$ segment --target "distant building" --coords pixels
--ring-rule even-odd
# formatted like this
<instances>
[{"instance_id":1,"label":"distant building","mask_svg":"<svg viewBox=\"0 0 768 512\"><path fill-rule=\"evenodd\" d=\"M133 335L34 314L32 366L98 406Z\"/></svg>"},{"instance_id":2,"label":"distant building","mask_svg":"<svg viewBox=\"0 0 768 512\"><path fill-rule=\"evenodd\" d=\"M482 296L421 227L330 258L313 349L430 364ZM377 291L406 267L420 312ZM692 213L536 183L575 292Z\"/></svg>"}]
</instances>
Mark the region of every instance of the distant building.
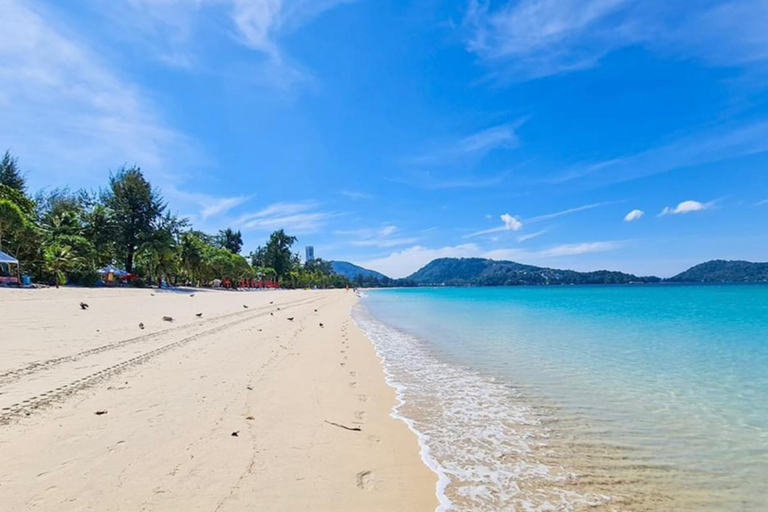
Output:
<instances>
[{"instance_id":1,"label":"distant building","mask_svg":"<svg viewBox=\"0 0 768 512\"><path fill-rule=\"evenodd\" d=\"M314 260L315 259L314 252L314 247L312 246L306 246L305 250L306 258L306 263L308 263Z\"/></svg>"}]
</instances>

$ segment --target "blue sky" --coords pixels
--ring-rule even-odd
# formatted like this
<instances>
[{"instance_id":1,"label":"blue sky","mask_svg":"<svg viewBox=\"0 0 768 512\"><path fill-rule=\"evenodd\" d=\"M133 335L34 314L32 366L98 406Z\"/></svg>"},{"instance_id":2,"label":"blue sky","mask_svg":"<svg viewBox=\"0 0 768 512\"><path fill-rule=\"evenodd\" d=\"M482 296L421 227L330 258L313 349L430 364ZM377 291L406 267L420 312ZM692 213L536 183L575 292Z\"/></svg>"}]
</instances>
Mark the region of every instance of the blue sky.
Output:
<instances>
[{"instance_id":1,"label":"blue sky","mask_svg":"<svg viewBox=\"0 0 768 512\"><path fill-rule=\"evenodd\" d=\"M0 145L17 155L32 187L98 187L122 164L137 164L160 187L175 212L189 216L199 228L213 231L227 226L243 231L246 253L279 227L299 236L299 248L311 243L320 258L349 260L400 278L439 256L480 256L582 270L605 268L667 276L711 258L768 260L768 35L768 1L540 0L502 1L460 0L383 1L365 0L118 0L44 1L0 0Z\"/></svg>"}]
</instances>

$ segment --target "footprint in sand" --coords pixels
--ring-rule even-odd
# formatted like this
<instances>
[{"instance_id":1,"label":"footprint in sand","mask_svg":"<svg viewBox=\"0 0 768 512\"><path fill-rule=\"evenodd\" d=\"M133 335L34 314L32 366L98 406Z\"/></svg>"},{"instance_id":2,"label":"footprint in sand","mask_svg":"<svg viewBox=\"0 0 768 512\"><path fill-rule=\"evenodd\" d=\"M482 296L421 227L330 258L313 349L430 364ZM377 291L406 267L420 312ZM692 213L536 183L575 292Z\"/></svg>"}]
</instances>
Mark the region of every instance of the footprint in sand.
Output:
<instances>
[{"instance_id":1,"label":"footprint in sand","mask_svg":"<svg viewBox=\"0 0 768 512\"><path fill-rule=\"evenodd\" d=\"M356 478L356 484L359 489L364 490L369 490L373 489L373 473L367 470L357 473Z\"/></svg>"},{"instance_id":2,"label":"footprint in sand","mask_svg":"<svg viewBox=\"0 0 768 512\"><path fill-rule=\"evenodd\" d=\"M357 388L357 382L350 382L349 385L349 387L353 389Z\"/></svg>"},{"instance_id":3,"label":"footprint in sand","mask_svg":"<svg viewBox=\"0 0 768 512\"><path fill-rule=\"evenodd\" d=\"M366 420L367 414L365 411L355 411L354 415L356 420L362 422Z\"/></svg>"},{"instance_id":4,"label":"footprint in sand","mask_svg":"<svg viewBox=\"0 0 768 512\"><path fill-rule=\"evenodd\" d=\"M362 394L360 395L358 395L358 400L361 402L367 402L368 400L368 395Z\"/></svg>"},{"instance_id":5,"label":"footprint in sand","mask_svg":"<svg viewBox=\"0 0 768 512\"><path fill-rule=\"evenodd\" d=\"M357 372L355 371L350 371L349 374L351 377L355 377L357 376Z\"/></svg>"}]
</instances>

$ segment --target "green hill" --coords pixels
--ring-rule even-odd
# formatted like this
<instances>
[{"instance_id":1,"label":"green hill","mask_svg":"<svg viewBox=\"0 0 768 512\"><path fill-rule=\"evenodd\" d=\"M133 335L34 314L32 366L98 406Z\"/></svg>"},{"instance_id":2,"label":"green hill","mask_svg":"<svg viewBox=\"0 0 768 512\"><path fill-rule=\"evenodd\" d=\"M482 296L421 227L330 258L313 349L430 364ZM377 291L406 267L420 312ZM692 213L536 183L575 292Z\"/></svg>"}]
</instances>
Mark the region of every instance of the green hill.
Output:
<instances>
[{"instance_id":1,"label":"green hill","mask_svg":"<svg viewBox=\"0 0 768 512\"><path fill-rule=\"evenodd\" d=\"M620 284L661 281L656 277L640 277L620 272L603 270L591 272L581 272L538 267L509 261L500 261L478 258L441 258L431 262L406 279L420 285L477 286L540 285L565 284Z\"/></svg>"},{"instance_id":2,"label":"green hill","mask_svg":"<svg viewBox=\"0 0 768 512\"><path fill-rule=\"evenodd\" d=\"M351 263L343 261L331 261L332 270L336 273L346 277L351 280L354 280L357 276L361 276L365 278L374 278L378 280L390 280L387 276L373 270L367 269Z\"/></svg>"},{"instance_id":3,"label":"green hill","mask_svg":"<svg viewBox=\"0 0 768 512\"><path fill-rule=\"evenodd\" d=\"M741 261L712 260L695 266L669 279L670 282L764 282L768 281L768 263L757 263Z\"/></svg>"}]
</instances>

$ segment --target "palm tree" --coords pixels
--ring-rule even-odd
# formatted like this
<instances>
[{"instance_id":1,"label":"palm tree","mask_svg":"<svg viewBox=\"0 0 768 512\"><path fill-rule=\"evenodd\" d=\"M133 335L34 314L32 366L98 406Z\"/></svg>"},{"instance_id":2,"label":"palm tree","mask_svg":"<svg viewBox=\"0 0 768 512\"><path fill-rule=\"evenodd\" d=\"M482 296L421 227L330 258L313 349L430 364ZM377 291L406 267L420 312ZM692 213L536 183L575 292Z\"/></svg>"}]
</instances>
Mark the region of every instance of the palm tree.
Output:
<instances>
[{"instance_id":1,"label":"palm tree","mask_svg":"<svg viewBox=\"0 0 768 512\"><path fill-rule=\"evenodd\" d=\"M169 261L173 259L174 251L174 241L170 233L164 230L159 230L152 233L139 247L138 252L147 265L148 277L152 280L159 276L158 271L169 271Z\"/></svg>"},{"instance_id":2,"label":"palm tree","mask_svg":"<svg viewBox=\"0 0 768 512\"><path fill-rule=\"evenodd\" d=\"M55 280L55 287L59 289L59 283L66 281L66 272L70 271L79 263L79 259L74 254L71 247L55 243L45 249L43 254L45 265L45 269L52 274Z\"/></svg>"},{"instance_id":3,"label":"palm tree","mask_svg":"<svg viewBox=\"0 0 768 512\"><path fill-rule=\"evenodd\" d=\"M2 239L4 232L10 232L24 227L26 223L26 219L21 209L14 203L5 199L0 199L0 249L2 249Z\"/></svg>"},{"instance_id":4,"label":"palm tree","mask_svg":"<svg viewBox=\"0 0 768 512\"><path fill-rule=\"evenodd\" d=\"M188 278L196 283L200 277L200 273L203 262L203 246L200 240L190 233L185 233L181 238L178 250L179 261L181 268L186 274Z\"/></svg>"}]
</instances>

